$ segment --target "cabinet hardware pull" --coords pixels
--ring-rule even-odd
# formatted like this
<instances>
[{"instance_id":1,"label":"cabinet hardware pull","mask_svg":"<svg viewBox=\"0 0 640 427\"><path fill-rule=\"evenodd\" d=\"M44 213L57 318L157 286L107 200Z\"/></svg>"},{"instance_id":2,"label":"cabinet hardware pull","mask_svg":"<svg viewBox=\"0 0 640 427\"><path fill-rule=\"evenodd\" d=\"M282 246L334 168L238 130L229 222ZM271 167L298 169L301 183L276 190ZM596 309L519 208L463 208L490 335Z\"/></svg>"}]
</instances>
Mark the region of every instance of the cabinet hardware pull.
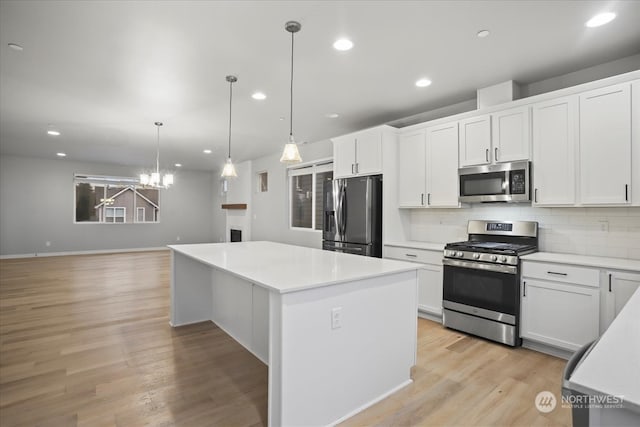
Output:
<instances>
[{"instance_id":1,"label":"cabinet hardware pull","mask_svg":"<svg viewBox=\"0 0 640 427\"><path fill-rule=\"evenodd\" d=\"M427 204L430 205L430 193L428 193L427 196Z\"/></svg>"},{"instance_id":2,"label":"cabinet hardware pull","mask_svg":"<svg viewBox=\"0 0 640 427\"><path fill-rule=\"evenodd\" d=\"M549 271L546 273L550 274L562 276L567 276L567 273L562 273L550 271Z\"/></svg>"},{"instance_id":3,"label":"cabinet hardware pull","mask_svg":"<svg viewBox=\"0 0 640 427\"><path fill-rule=\"evenodd\" d=\"M489 162L489 149L487 148L485 152L486 162Z\"/></svg>"},{"instance_id":4,"label":"cabinet hardware pull","mask_svg":"<svg viewBox=\"0 0 640 427\"><path fill-rule=\"evenodd\" d=\"M351 173L354 174L355 173L354 170L354 164L352 164Z\"/></svg>"},{"instance_id":5,"label":"cabinet hardware pull","mask_svg":"<svg viewBox=\"0 0 640 427\"><path fill-rule=\"evenodd\" d=\"M360 173L359 172L359 163L356 163L355 166L356 170L356 174Z\"/></svg>"},{"instance_id":6,"label":"cabinet hardware pull","mask_svg":"<svg viewBox=\"0 0 640 427\"><path fill-rule=\"evenodd\" d=\"M625 201L628 201L628 184L625 184Z\"/></svg>"},{"instance_id":7,"label":"cabinet hardware pull","mask_svg":"<svg viewBox=\"0 0 640 427\"><path fill-rule=\"evenodd\" d=\"M424 206L424 193L421 193L421 206Z\"/></svg>"},{"instance_id":8,"label":"cabinet hardware pull","mask_svg":"<svg viewBox=\"0 0 640 427\"><path fill-rule=\"evenodd\" d=\"M498 149L499 148L495 147L495 160L498 161Z\"/></svg>"},{"instance_id":9,"label":"cabinet hardware pull","mask_svg":"<svg viewBox=\"0 0 640 427\"><path fill-rule=\"evenodd\" d=\"M537 194L538 196L538 190L536 187L534 190L534 202L537 203L538 201Z\"/></svg>"},{"instance_id":10,"label":"cabinet hardware pull","mask_svg":"<svg viewBox=\"0 0 640 427\"><path fill-rule=\"evenodd\" d=\"M608 287L608 291L611 292L612 292L612 275L610 272L608 279L609 279L608 282L609 286Z\"/></svg>"},{"instance_id":11,"label":"cabinet hardware pull","mask_svg":"<svg viewBox=\"0 0 640 427\"><path fill-rule=\"evenodd\" d=\"M418 256L415 254L404 254L408 257L416 258Z\"/></svg>"},{"instance_id":12,"label":"cabinet hardware pull","mask_svg":"<svg viewBox=\"0 0 640 427\"><path fill-rule=\"evenodd\" d=\"M523 297L526 297L526 281L524 281L523 284Z\"/></svg>"}]
</instances>

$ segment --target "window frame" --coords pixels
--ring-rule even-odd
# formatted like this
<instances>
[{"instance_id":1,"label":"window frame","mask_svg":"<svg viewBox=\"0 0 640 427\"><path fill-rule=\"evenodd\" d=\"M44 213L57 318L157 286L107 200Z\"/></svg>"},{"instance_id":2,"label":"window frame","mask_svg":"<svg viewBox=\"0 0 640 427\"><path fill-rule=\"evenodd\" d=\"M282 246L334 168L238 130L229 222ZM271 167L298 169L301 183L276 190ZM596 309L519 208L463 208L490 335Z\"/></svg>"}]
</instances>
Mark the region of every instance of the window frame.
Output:
<instances>
[{"instance_id":1,"label":"window frame","mask_svg":"<svg viewBox=\"0 0 640 427\"><path fill-rule=\"evenodd\" d=\"M137 190L145 188L136 177L101 175L74 173L73 184L73 202L71 214L73 220L73 224L109 225L118 224L116 225L129 224L159 224L161 215L159 213L162 200L162 192L158 188L158 197L157 208L153 208L154 214L154 221L148 221L138 222L135 215L130 222L126 221L126 207L123 207L125 210L124 222L106 222L106 216L103 209L99 209L98 221L77 221L76 211L77 205L77 185L80 183L87 183L96 186L102 186L105 192L102 198L106 197L106 188L110 185L133 186L136 194L147 199L143 194L137 192ZM133 212L137 212L137 197L133 197Z\"/></svg>"},{"instance_id":2,"label":"window frame","mask_svg":"<svg viewBox=\"0 0 640 427\"><path fill-rule=\"evenodd\" d=\"M333 172L333 158L325 158L314 161L295 165L287 168L286 180L287 190L287 212L288 228L292 230L309 232L322 233L322 229L316 229L316 211L315 206L317 194L315 190L317 182L317 173ZM311 187L313 190L311 200L311 213L312 217L311 222L311 227L297 227L292 225L293 218L292 215L292 199L293 195L292 188L292 178L296 176L308 175L312 175L312 180Z\"/></svg>"}]
</instances>

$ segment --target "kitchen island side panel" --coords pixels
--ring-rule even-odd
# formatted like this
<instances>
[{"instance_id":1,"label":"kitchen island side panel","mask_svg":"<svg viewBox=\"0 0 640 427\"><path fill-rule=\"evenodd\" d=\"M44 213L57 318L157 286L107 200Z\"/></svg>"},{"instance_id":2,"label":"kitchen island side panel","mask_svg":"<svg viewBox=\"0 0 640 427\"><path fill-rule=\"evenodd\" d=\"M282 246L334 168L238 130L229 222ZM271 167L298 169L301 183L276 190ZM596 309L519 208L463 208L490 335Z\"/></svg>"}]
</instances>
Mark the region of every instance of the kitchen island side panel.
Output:
<instances>
[{"instance_id":1,"label":"kitchen island side panel","mask_svg":"<svg viewBox=\"0 0 640 427\"><path fill-rule=\"evenodd\" d=\"M410 371L416 360L417 318L417 270L331 286L281 295L281 313L273 318L270 326L281 329L280 342L275 342L277 334L272 335L272 348L280 351L280 364L270 364L270 374L280 378L280 421L282 425L328 425L344 420L411 382ZM338 308L340 327L334 328L332 314ZM270 411L276 409L270 404Z\"/></svg>"},{"instance_id":2,"label":"kitchen island side panel","mask_svg":"<svg viewBox=\"0 0 640 427\"><path fill-rule=\"evenodd\" d=\"M171 279L171 299L170 322L172 327L212 320L212 286L211 267L178 252L171 250L171 257L172 270Z\"/></svg>"}]
</instances>

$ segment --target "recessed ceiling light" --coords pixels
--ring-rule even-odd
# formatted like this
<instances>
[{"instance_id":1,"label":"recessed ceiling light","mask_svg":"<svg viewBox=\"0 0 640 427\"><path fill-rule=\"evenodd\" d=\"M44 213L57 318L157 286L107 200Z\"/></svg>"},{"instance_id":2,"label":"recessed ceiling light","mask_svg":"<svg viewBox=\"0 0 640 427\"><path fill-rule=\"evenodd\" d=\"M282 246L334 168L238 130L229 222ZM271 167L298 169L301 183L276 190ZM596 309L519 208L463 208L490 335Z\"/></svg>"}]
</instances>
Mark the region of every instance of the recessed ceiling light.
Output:
<instances>
[{"instance_id":1,"label":"recessed ceiling light","mask_svg":"<svg viewBox=\"0 0 640 427\"><path fill-rule=\"evenodd\" d=\"M430 80L426 78L422 78L422 79L417 80L415 84L418 87L426 87L431 85L432 84L431 80Z\"/></svg>"},{"instance_id":2,"label":"recessed ceiling light","mask_svg":"<svg viewBox=\"0 0 640 427\"><path fill-rule=\"evenodd\" d=\"M55 130L48 130L47 133L48 135L55 136L59 136L60 134L60 132Z\"/></svg>"},{"instance_id":3,"label":"recessed ceiling light","mask_svg":"<svg viewBox=\"0 0 640 427\"><path fill-rule=\"evenodd\" d=\"M337 113L329 113L325 114L325 117L329 118L334 119L339 117L339 114Z\"/></svg>"},{"instance_id":4,"label":"recessed ceiling light","mask_svg":"<svg viewBox=\"0 0 640 427\"><path fill-rule=\"evenodd\" d=\"M616 16L616 14L611 12L607 12L596 15L586 22L585 25L592 28L601 26L606 24L612 21Z\"/></svg>"},{"instance_id":5,"label":"recessed ceiling light","mask_svg":"<svg viewBox=\"0 0 640 427\"><path fill-rule=\"evenodd\" d=\"M490 34L489 30L481 30L477 32L477 37L480 38L484 38L490 35Z\"/></svg>"},{"instance_id":6,"label":"recessed ceiling light","mask_svg":"<svg viewBox=\"0 0 640 427\"><path fill-rule=\"evenodd\" d=\"M12 49L16 51L23 51L23 47L22 46L15 43L8 43L8 46Z\"/></svg>"},{"instance_id":7,"label":"recessed ceiling light","mask_svg":"<svg viewBox=\"0 0 640 427\"><path fill-rule=\"evenodd\" d=\"M353 42L350 40L345 38L341 38L334 42L333 46L336 50L343 51L347 51L353 48Z\"/></svg>"},{"instance_id":8,"label":"recessed ceiling light","mask_svg":"<svg viewBox=\"0 0 640 427\"><path fill-rule=\"evenodd\" d=\"M260 92L254 92L256 93L252 94L252 98L256 100L262 100L266 99L266 95L264 93Z\"/></svg>"},{"instance_id":9,"label":"recessed ceiling light","mask_svg":"<svg viewBox=\"0 0 640 427\"><path fill-rule=\"evenodd\" d=\"M59 157L66 157L66 153L62 152L59 152L55 154Z\"/></svg>"},{"instance_id":10,"label":"recessed ceiling light","mask_svg":"<svg viewBox=\"0 0 640 427\"><path fill-rule=\"evenodd\" d=\"M212 152L212 150L210 149L205 149L204 148L203 153L207 154L211 154Z\"/></svg>"},{"instance_id":11,"label":"recessed ceiling light","mask_svg":"<svg viewBox=\"0 0 640 427\"><path fill-rule=\"evenodd\" d=\"M179 163L175 163L174 166L180 168L178 167L182 167L182 164Z\"/></svg>"}]
</instances>

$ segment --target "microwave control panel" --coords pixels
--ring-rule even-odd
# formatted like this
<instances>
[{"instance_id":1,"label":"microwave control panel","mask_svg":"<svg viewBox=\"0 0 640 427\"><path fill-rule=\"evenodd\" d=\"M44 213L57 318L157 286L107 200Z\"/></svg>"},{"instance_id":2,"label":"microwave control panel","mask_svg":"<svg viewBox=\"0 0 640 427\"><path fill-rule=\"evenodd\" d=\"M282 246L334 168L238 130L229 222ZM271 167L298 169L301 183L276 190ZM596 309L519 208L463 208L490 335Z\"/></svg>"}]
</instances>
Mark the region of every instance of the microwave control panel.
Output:
<instances>
[{"instance_id":1,"label":"microwave control panel","mask_svg":"<svg viewBox=\"0 0 640 427\"><path fill-rule=\"evenodd\" d=\"M525 170L516 170L510 172L510 194L526 194L526 188Z\"/></svg>"}]
</instances>

